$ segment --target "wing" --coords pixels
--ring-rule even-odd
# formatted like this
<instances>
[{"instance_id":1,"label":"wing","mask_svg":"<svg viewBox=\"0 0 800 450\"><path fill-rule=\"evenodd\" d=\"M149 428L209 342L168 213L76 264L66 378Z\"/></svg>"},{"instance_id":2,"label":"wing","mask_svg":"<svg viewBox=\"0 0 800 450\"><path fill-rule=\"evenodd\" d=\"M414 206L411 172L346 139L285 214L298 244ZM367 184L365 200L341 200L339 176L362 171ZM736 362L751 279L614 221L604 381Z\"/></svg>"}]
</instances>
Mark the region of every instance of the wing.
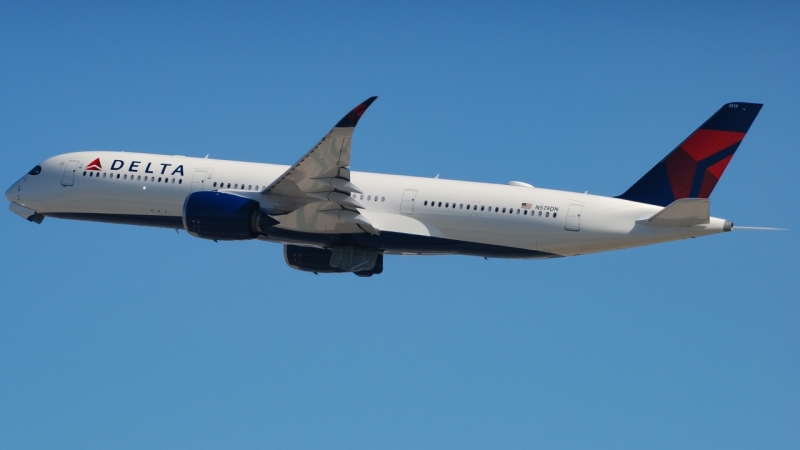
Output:
<instances>
[{"instance_id":1,"label":"wing","mask_svg":"<svg viewBox=\"0 0 800 450\"><path fill-rule=\"evenodd\" d=\"M310 150L296 163L262 191L262 206L272 215L289 215L280 217L281 226L308 231L325 231L344 230L349 227L340 225L349 224L356 227L356 232L363 230L372 233L378 233L357 210L364 207L350 195L363 192L350 182L350 170L351 140L354 129L362 115L377 97L372 96L347 114Z\"/></svg>"}]
</instances>

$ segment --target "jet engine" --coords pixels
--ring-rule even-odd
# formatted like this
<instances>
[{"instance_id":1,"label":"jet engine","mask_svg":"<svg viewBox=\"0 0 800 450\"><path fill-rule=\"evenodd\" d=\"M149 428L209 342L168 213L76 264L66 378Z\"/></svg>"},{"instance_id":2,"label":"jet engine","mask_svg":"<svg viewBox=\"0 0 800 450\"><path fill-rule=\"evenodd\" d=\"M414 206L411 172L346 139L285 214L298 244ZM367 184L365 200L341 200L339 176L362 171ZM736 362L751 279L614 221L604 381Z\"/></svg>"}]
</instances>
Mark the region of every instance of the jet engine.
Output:
<instances>
[{"instance_id":1,"label":"jet engine","mask_svg":"<svg viewBox=\"0 0 800 450\"><path fill-rule=\"evenodd\" d=\"M184 228L191 236L214 240L242 240L253 239L268 228L275 225L279 222L260 210L259 203L254 200L236 195L211 191L201 191L190 194L185 201L183 211Z\"/></svg>"},{"instance_id":2,"label":"jet engine","mask_svg":"<svg viewBox=\"0 0 800 450\"><path fill-rule=\"evenodd\" d=\"M373 275L382 273L383 267L383 254L374 249L351 246L336 247L332 249L326 249L293 245L284 245L284 254L287 265L298 270L317 273L333 273L352 272L361 277L369 277Z\"/></svg>"}]
</instances>

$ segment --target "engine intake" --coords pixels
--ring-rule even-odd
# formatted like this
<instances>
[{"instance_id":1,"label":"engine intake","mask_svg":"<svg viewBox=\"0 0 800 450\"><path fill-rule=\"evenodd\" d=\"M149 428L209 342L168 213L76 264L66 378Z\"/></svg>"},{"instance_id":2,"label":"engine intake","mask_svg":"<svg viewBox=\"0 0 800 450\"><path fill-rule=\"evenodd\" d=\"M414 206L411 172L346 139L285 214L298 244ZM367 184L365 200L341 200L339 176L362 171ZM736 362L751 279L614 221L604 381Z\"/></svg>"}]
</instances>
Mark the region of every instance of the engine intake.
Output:
<instances>
[{"instance_id":1,"label":"engine intake","mask_svg":"<svg viewBox=\"0 0 800 450\"><path fill-rule=\"evenodd\" d=\"M279 222L260 210L259 203L254 200L239 196L215 191L201 191L190 194L184 203L183 216L184 227L190 235L206 239L217 240L245 240L257 238L263 231Z\"/></svg>"}]
</instances>

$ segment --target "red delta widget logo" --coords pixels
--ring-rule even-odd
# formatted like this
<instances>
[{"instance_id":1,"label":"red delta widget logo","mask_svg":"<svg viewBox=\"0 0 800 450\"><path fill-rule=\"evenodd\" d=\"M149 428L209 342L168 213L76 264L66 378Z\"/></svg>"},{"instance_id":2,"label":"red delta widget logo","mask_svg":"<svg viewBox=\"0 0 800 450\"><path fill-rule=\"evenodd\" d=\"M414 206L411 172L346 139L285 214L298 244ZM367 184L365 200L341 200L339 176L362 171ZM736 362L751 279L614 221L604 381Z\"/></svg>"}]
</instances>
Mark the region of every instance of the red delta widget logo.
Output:
<instances>
[{"instance_id":1,"label":"red delta widget logo","mask_svg":"<svg viewBox=\"0 0 800 450\"><path fill-rule=\"evenodd\" d=\"M86 166L86 170L92 170L97 171L102 170L102 166L99 158L96 158L90 163Z\"/></svg>"}]
</instances>

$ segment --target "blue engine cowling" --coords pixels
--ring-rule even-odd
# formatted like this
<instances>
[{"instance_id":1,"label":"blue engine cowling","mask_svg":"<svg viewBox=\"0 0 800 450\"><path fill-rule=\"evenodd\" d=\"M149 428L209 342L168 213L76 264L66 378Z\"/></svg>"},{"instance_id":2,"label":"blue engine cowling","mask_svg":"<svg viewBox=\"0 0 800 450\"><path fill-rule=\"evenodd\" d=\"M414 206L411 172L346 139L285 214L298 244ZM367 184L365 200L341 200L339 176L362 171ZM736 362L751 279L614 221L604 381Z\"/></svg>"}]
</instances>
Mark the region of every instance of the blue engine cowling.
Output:
<instances>
[{"instance_id":1,"label":"blue engine cowling","mask_svg":"<svg viewBox=\"0 0 800 450\"><path fill-rule=\"evenodd\" d=\"M190 194L185 201L183 211L183 220L186 231L193 236L213 240L244 240L256 238L265 229L279 222L261 211L257 201L236 195L211 191L201 191Z\"/></svg>"}]
</instances>

